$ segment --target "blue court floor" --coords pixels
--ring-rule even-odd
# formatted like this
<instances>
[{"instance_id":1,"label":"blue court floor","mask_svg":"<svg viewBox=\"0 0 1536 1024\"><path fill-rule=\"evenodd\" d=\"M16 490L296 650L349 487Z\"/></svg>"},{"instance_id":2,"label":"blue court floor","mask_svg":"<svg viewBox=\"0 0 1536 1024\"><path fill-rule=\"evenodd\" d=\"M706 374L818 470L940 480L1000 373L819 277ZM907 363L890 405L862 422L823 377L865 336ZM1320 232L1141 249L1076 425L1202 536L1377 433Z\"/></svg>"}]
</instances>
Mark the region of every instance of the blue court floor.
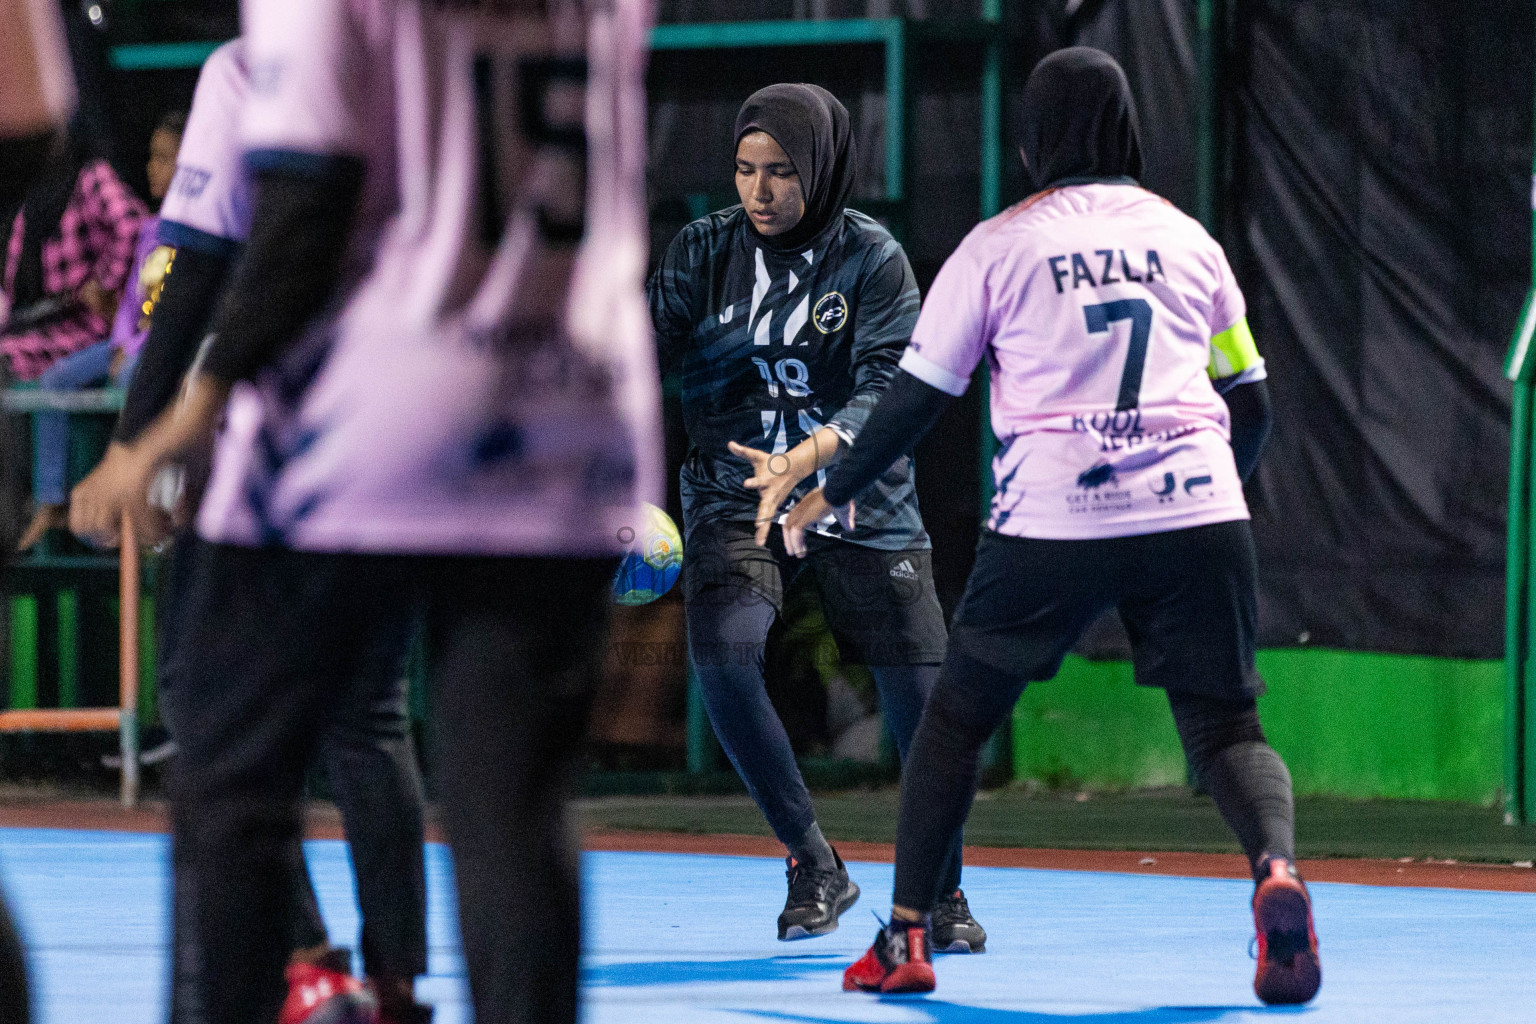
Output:
<instances>
[{"instance_id":1,"label":"blue court floor","mask_svg":"<svg viewBox=\"0 0 1536 1024\"><path fill-rule=\"evenodd\" d=\"M584 981L588 1024L803 1022L879 1022L883 1024L1197 1024L1299 1017L1311 1024L1536 1022L1536 895L1323 884L1313 886L1324 964L1323 992L1308 1008L1264 1010L1251 994L1249 884L1234 881L1016 869L969 869L964 883L973 909L990 933L988 954L940 958L938 992L929 998L877 998L840 992L840 971L866 947L876 927L870 909L885 911L891 878L889 865L852 865L865 897L832 936L788 945L775 942L773 927L785 891L781 863L769 859L638 853L596 853L586 856L588 933ZM159 1024L165 1019L167 840L161 836L74 831L0 829L0 874L29 944L40 1024ZM419 996L438 1005L437 1024L467 1021L446 850L430 846L432 974L419 983ZM339 841L314 841L306 849L333 940L354 945L358 923L346 850Z\"/></svg>"}]
</instances>

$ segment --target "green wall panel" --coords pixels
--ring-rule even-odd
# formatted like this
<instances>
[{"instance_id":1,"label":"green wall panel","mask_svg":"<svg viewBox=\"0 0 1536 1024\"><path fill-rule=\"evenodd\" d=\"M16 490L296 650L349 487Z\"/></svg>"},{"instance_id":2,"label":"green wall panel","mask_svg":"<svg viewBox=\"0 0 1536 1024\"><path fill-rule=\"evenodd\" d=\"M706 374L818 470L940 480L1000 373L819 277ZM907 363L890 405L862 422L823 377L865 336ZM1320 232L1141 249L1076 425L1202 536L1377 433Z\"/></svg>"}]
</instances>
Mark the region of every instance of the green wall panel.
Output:
<instances>
[{"instance_id":1,"label":"green wall panel","mask_svg":"<svg viewBox=\"0 0 1536 1024\"><path fill-rule=\"evenodd\" d=\"M1184 760L1163 692L1133 685L1129 662L1092 662L1070 655L1055 680L1028 686L1014 712L1014 764L1017 777L1037 779L1057 787L1117 788L1182 784L1186 776Z\"/></svg>"},{"instance_id":2,"label":"green wall panel","mask_svg":"<svg viewBox=\"0 0 1536 1024\"><path fill-rule=\"evenodd\" d=\"M1298 793L1452 800L1490 805L1498 798L1502 781L1504 680L1502 662L1288 649L1261 652L1258 665L1271 690L1261 701L1261 717L1272 742L1290 764Z\"/></svg>"},{"instance_id":3,"label":"green wall panel","mask_svg":"<svg viewBox=\"0 0 1536 1024\"><path fill-rule=\"evenodd\" d=\"M1368 798L1381 797L1451 800L1487 805L1497 800L1502 777L1503 679L1501 663L1305 649L1261 651L1258 665L1270 688L1260 705L1266 733L1290 766L1298 793ZM1063 787L1116 788L1178 784L1185 781L1184 761L1163 694L1134 685L1128 662L1093 662L1072 655L1054 681L1028 687L1014 713L1014 763L1017 776Z\"/></svg>"}]
</instances>

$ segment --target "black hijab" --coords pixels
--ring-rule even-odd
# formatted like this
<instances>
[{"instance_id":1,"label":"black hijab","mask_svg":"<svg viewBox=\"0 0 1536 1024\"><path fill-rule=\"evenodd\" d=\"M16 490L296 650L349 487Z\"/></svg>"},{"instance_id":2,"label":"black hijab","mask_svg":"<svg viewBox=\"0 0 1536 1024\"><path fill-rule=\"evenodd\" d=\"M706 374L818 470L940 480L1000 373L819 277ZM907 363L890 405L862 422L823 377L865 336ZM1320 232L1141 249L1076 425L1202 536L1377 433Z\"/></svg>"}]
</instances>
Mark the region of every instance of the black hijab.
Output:
<instances>
[{"instance_id":1,"label":"black hijab","mask_svg":"<svg viewBox=\"0 0 1536 1024\"><path fill-rule=\"evenodd\" d=\"M762 131L771 136L787 154L800 178L805 200L805 212L801 221L791 230L774 237L757 236L771 250L792 251L821 233L841 215L854 187L856 151L848 112L841 102L825 89L811 84L776 84L757 91L743 105L735 122L735 145L749 132Z\"/></svg>"},{"instance_id":2,"label":"black hijab","mask_svg":"<svg viewBox=\"0 0 1536 1024\"><path fill-rule=\"evenodd\" d=\"M62 216L73 195L86 160L79 143L67 134L60 137L44 169L28 191L20 207L23 213L23 238L11 296L13 315L47 297L42 264L42 247L45 239L59 234ZM9 237L15 214L14 207L4 221L3 236Z\"/></svg>"},{"instance_id":3,"label":"black hijab","mask_svg":"<svg viewBox=\"0 0 1536 1024\"><path fill-rule=\"evenodd\" d=\"M1053 52L1038 64L1026 83L1023 103L1022 148L1027 170L1040 190L1070 179L1140 178L1142 167L1138 120L1126 76L1114 58L1095 48L1073 47Z\"/></svg>"}]
</instances>

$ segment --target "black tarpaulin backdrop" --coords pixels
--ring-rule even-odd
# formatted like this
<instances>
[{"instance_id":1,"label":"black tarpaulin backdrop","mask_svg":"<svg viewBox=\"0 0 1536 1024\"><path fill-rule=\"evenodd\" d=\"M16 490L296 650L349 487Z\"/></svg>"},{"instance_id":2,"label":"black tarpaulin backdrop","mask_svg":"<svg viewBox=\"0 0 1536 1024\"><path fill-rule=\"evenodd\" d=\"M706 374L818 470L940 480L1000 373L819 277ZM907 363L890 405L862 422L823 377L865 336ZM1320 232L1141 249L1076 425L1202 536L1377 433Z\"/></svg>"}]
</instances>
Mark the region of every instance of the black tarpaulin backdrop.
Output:
<instances>
[{"instance_id":1,"label":"black tarpaulin backdrop","mask_svg":"<svg viewBox=\"0 0 1536 1024\"><path fill-rule=\"evenodd\" d=\"M1533 18L1528 0L1459 5L1427 0L1232 0L1220 79L1219 231L1249 302L1252 327L1270 366L1277 428L1249 494L1260 552L1263 643L1483 658L1502 656L1504 542L1510 393L1501 364L1530 277ZM1032 63L1056 47L1085 43L1107 49L1125 64L1141 112L1149 187L1194 213L1199 90L1194 0L1059 0L1006 6L1011 64L1006 110L1004 202L1023 197L1012 111ZM862 197L880 194L884 123L878 58L871 51L838 56L770 51L738 64L711 64L711 80L669 85L652 98L652 200L730 187L728 125L748 87L785 77L822 82L849 105L867 170ZM914 56L914 86L909 253L923 285L976 219L979 112L973 70L960 52ZM975 534L976 442L980 404L970 394L919 449L919 492L936 547L935 568L947 605L963 583ZM976 16L980 4L881 0L669 0L663 20L761 17ZM658 218L652 245L664 246L687 215L676 210ZM661 66L694 61L657 55Z\"/></svg>"},{"instance_id":2,"label":"black tarpaulin backdrop","mask_svg":"<svg viewBox=\"0 0 1536 1024\"><path fill-rule=\"evenodd\" d=\"M1244 0L1234 24L1232 175L1224 240L1249 302L1251 323L1269 364L1278 421L1251 495L1263 582L1262 625L1266 641L1477 658L1501 657L1510 392L1501 365L1531 274L1532 8L1525 0L1452 5L1433 0L1389 4Z\"/></svg>"}]
</instances>

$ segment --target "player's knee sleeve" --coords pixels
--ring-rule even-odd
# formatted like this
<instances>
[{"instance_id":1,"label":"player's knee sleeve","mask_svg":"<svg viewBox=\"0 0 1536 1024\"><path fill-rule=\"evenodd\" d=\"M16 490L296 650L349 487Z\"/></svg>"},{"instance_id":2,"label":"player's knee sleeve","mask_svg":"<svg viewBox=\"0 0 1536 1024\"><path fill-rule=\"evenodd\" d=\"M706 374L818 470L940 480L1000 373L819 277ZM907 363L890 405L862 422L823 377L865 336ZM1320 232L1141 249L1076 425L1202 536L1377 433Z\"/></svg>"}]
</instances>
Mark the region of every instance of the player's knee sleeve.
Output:
<instances>
[{"instance_id":1,"label":"player's knee sleeve","mask_svg":"<svg viewBox=\"0 0 1536 1024\"><path fill-rule=\"evenodd\" d=\"M956 651L951 651L946 659L924 712L925 717L934 716L938 724L968 745L980 746L991 736L1011 712L1025 686L1023 679Z\"/></svg>"},{"instance_id":2,"label":"player's knee sleeve","mask_svg":"<svg viewBox=\"0 0 1536 1024\"><path fill-rule=\"evenodd\" d=\"M1255 867L1265 854L1294 858L1294 809L1291 777L1282 759L1268 744L1261 729L1254 700L1226 701L1206 697L1170 693L1169 698L1178 731L1192 766Z\"/></svg>"},{"instance_id":3,"label":"player's knee sleeve","mask_svg":"<svg viewBox=\"0 0 1536 1024\"><path fill-rule=\"evenodd\" d=\"M1233 701L1192 694L1169 692L1168 698L1178 733L1191 764L1200 770L1222 751L1238 743L1266 741L1259 719L1255 700L1251 698Z\"/></svg>"}]
</instances>

